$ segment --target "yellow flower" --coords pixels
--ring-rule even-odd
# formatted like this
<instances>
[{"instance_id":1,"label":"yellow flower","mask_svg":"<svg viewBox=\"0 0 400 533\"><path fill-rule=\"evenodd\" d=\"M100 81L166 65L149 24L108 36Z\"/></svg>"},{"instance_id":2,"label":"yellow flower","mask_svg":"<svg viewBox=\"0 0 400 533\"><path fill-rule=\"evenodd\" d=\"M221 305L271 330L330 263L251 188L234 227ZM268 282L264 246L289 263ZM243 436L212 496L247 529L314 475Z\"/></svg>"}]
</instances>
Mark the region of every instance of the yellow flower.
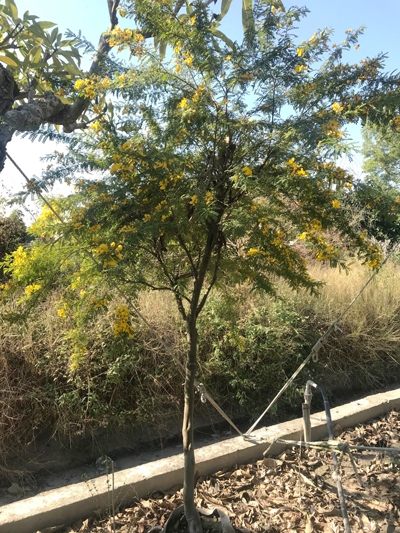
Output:
<instances>
[{"instance_id":1,"label":"yellow flower","mask_svg":"<svg viewBox=\"0 0 400 533\"><path fill-rule=\"evenodd\" d=\"M100 244L98 248L96 250L97 253L101 254L105 254L109 252L109 248L108 245L103 243L104 244Z\"/></svg>"},{"instance_id":2,"label":"yellow flower","mask_svg":"<svg viewBox=\"0 0 400 533\"><path fill-rule=\"evenodd\" d=\"M214 198L213 194L209 191L207 191L206 194L206 205L208 205L212 202Z\"/></svg>"},{"instance_id":3,"label":"yellow flower","mask_svg":"<svg viewBox=\"0 0 400 533\"><path fill-rule=\"evenodd\" d=\"M184 63L188 65L189 67L192 66L193 62L193 58L190 54L186 54L186 59L185 57Z\"/></svg>"},{"instance_id":4,"label":"yellow flower","mask_svg":"<svg viewBox=\"0 0 400 533\"><path fill-rule=\"evenodd\" d=\"M340 206L340 202L336 199L332 201L332 206L336 209L338 209Z\"/></svg>"},{"instance_id":5,"label":"yellow flower","mask_svg":"<svg viewBox=\"0 0 400 533\"><path fill-rule=\"evenodd\" d=\"M252 256L258 254L262 253L261 252L259 249L255 248L251 248L247 251L247 255L250 256Z\"/></svg>"},{"instance_id":6,"label":"yellow flower","mask_svg":"<svg viewBox=\"0 0 400 533\"><path fill-rule=\"evenodd\" d=\"M122 164L120 163L115 163L111 166L110 170L110 174L113 175L117 173L122 167Z\"/></svg>"},{"instance_id":7,"label":"yellow flower","mask_svg":"<svg viewBox=\"0 0 400 533\"><path fill-rule=\"evenodd\" d=\"M62 308L57 310L57 313L59 317L64 318L66 317L66 314L65 309Z\"/></svg>"},{"instance_id":8,"label":"yellow flower","mask_svg":"<svg viewBox=\"0 0 400 533\"><path fill-rule=\"evenodd\" d=\"M179 73L181 69L181 67L178 63L178 65L176 65L175 69L174 69L176 73Z\"/></svg>"},{"instance_id":9,"label":"yellow flower","mask_svg":"<svg viewBox=\"0 0 400 533\"><path fill-rule=\"evenodd\" d=\"M248 176L252 175L252 171L250 167L246 166L243 169L243 173L247 176Z\"/></svg>"},{"instance_id":10,"label":"yellow flower","mask_svg":"<svg viewBox=\"0 0 400 533\"><path fill-rule=\"evenodd\" d=\"M298 171L297 169L297 175L301 176L302 177L306 177L308 175L306 171L302 168L301 167Z\"/></svg>"},{"instance_id":11,"label":"yellow flower","mask_svg":"<svg viewBox=\"0 0 400 533\"><path fill-rule=\"evenodd\" d=\"M120 150L125 151L127 150L131 147L131 143L128 141L126 141L120 148Z\"/></svg>"},{"instance_id":12,"label":"yellow flower","mask_svg":"<svg viewBox=\"0 0 400 533\"><path fill-rule=\"evenodd\" d=\"M311 43L314 43L317 39L316 33L314 33L310 40Z\"/></svg>"},{"instance_id":13,"label":"yellow flower","mask_svg":"<svg viewBox=\"0 0 400 533\"><path fill-rule=\"evenodd\" d=\"M297 65L295 68L295 72L298 73L302 72L303 70L307 70L307 67L303 65Z\"/></svg>"},{"instance_id":14,"label":"yellow flower","mask_svg":"<svg viewBox=\"0 0 400 533\"><path fill-rule=\"evenodd\" d=\"M198 202L198 197L195 195L194 194L191 198L190 202L188 203L191 205L196 205Z\"/></svg>"},{"instance_id":15,"label":"yellow flower","mask_svg":"<svg viewBox=\"0 0 400 533\"><path fill-rule=\"evenodd\" d=\"M145 214L143 218L143 221L146 222L150 221L151 219L151 215L149 214Z\"/></svg>"},{"instance_id":16,"label":"yellow flower","mask_svg":"<svg viewBox=\"0 0 400 533\"><path fill-rule=\"evenodd\" d=\"M105 268L109 266L115 266L117 263L115 259L109 259L111 260L107 260L103 262L103 267Z\"/></svg>"},{"instance_id":17,"label":"yellow flower","mask_svg":"<svg viewBox=\"0 0 400 533\"><path fill-rule=\"evenodd\" d=\"M276 15L277 11L275 7L273 6L271 6L271 11L274 16Z\"/></svg>"},{"instance_id":18,"label":"yellow flower","mask_svg":"<svg viewBox=\"0 0 400 533\"><path fill-rule=\"evenodd\" d=\"M32 293L37 291L40 290L41 286L42 285L35 284L31 284L33 285L29 285L25 288L25 292L28 297L30 297Z\"/></svg>"},{"instance_id":19,"label":"yellow flower","mask_svg":"<svg viewBox=\"0 0 400 533\"><path fill-rule=\"evenodd\" d=\"M297 50L297 55L300 57L304 54L305 50L304 48L300 47Z\"/></svg>"},{"instance_id":20,"label":"yellow flower","mask_svg":"<svg viewBox=\"0 0 400 533\"><path fill-rule=\"evenodd\" d=\"M332 108L334 112L338 113L342 111L343 110L343 106L342 106L337 102L336 102L332 104L331 107Z\"/></svg>"},{"instance_id":21,"label":"yellow flower","mask_svg":"<svg viewBox=\"0 0 400 533\"><path fill-rule=\"evenodd\" d=\"M186 109L188 107L188 103L187 98L183 98L179 104L178 103L178 107L182 109Z\"/></svg>"},{"instance_id":22,"label":"yellow flower","mask_svg":"<svg viewBox=\"0 0 400 533\"><path fill-rule=\"evenodd\" d=\"M82 88L85 84L85 80L80 79L82 80L77 80L75 83L74 87L78 90Z\"/></svg>"},{"instance_id":23,"label":"yellow flower","mask_svg":"<svg viewBox=\"0 0 400 533\"><path fill-rule=\"evenodd\" d=\"M95 121L94 123L89 126L89 130L90 129L94 131L99 131L103 128L102 127L99 121Z\"/></svg>"}]
</instances>

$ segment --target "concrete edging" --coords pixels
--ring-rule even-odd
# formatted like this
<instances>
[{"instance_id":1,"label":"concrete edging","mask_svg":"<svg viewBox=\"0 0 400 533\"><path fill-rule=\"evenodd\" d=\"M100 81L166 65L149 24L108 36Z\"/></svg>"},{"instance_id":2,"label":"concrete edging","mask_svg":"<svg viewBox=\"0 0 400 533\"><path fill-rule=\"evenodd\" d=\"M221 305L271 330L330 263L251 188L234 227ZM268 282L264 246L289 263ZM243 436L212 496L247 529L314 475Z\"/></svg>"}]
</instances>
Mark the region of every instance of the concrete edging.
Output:
<instances>
[{"instance_id":1,"label":"concrete edging","mask_svg":"<svg viewBox=\"0 0 400 533\"><path fill-rule=\"evenodd\" d=\"M41 493L33 497L0 507L0 533L33 533L41 529L62 524L70 524L77 520L89 517L94 511L105 510L110 507L111 489L111 477L103 476L98 478ZM196 450L196 468L201 476L207 476L220 470L262 458L269 445L277 438L300 440L302 431L302 418L256 430L248 439L236 437L217 443L205 446ZM116 506L122 501L128 504L136 497L144 497L156 490L166 490L176 485L182 485L183 473L183 458L180 454L114 473L114 501ZM339 424L343 428L350 427L380 416L396 408L400 408L400 388L395 390L369 396L332 409L332 417L334 424ZM327 437L327 429L324 411L311 415L313 441ZM274 444L268 455L278 455L284 449L284 445Z\"/></svg>"}]
</instances>

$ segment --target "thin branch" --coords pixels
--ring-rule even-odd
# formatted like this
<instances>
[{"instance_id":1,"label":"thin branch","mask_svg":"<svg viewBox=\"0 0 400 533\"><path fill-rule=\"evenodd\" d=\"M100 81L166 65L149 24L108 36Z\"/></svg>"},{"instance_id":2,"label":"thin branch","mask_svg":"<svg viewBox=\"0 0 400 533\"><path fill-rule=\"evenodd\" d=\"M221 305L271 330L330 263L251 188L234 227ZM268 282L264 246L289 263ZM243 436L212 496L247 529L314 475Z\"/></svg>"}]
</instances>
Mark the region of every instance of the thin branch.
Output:
<instances>
[{"instance_id":1,"label":"thin branch","mask_svg":"<svg viewBox=\"0 0 400 533\"><path fill-rule=\"evenodd\" d=\"M197 317L199 315L205 304L212 288L214 285L217 279L218 272L221 259L221 255L222 245L220 242L218 249L216 262L214 266L213 276L211 281L197 308L196 313Z\"/></svg>"},{"instance_id":2,"label":"thin branch","mask_svg":"<svg viewBox=\"0 0 400 533\"><path fill-rule=\"evenodd\" d=\"M198 271L196 266L194 263L192 256L185 243L181 235L178 234L177 238L179 243L183 249L188 259L192 269L194 278L197 279L198 275Z\"/></svg>"}]
</instances>

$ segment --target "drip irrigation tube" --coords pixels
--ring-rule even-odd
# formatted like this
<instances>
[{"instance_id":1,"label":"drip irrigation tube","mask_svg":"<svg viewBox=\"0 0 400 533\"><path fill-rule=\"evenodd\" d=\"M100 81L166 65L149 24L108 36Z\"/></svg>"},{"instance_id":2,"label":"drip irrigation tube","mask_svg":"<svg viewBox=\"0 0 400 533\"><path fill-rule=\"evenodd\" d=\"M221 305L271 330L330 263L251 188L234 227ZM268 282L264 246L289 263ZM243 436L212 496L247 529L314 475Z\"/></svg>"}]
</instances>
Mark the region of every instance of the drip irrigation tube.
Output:
<instances>
[{"instance_id":1,"label":"drip irrigation tube","mask_svg":"<svg viewBox=\"0 0 400 533\"><path fill-rule=\"evenodd\" d=\"M308 380L306 384L305 397L305 404L308 404L308 408L310 405L312 396L311 387L317 389L321 394L323 399L325 412L329 438L330 440L334 440L334 435L333 426L329 402L325 391L318 385L311 380ZM351 533L351 531L343 489L338 464L337 453L332 451L332 458L334 466L334 476L336 481L339 500L346 533ZM304 424L306 427L306 422ZM304 407L303 412L304 414Z\"/></svg>"}]
</instances>

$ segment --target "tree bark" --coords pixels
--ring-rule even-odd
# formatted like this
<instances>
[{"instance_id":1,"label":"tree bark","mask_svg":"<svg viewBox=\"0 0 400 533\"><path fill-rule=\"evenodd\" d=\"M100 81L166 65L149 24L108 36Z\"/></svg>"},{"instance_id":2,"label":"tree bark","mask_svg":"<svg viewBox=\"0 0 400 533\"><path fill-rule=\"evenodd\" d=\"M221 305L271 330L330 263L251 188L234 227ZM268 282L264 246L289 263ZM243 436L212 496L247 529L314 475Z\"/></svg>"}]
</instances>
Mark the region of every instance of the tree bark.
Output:
<instances>
[{"instance_id":1,"label":"tree bark","mask_svg":"<svg viewBox=\"0 0 400 533\"><path fill-rule=\"evenodd\" d=\"M63 126L64 133L70 133L76 129L81 129L86 126L82 123L77 123L78 118L84 113L90 103L89 99L78 97L71 105L65 104L50 91L13 109L14 103L22 98L18 85L10 71L0 64L0 172L3 170L6 156L6 148L16 131L23 132L37 130L43 124L55 124ZM98 74L101 63L110 51L110 46L105 36L101 35L95 56L89 71L88 75ZM110 20L110 31L118 24L117 11L121 0L107 0Z\"/></svg>"},{"instance_id":2,"label":"tree bark","mask_svg":"<svg viewBox=\"0 0 400 533\"><path fill-rule=\"evenodd\" d=\"M184 463L184 482L183 495L185 515L188 525L189 533L202 533L202 528L199 514L194 504L195 470L194 437L193 427L194 411L194 384L196 375L197 361L197 330L196 325L197 319L196 314L189 316L187 323L188 331L188 351L186 365L186 369L184 391L184 411L182 433L183 441Z\"/></svg>"}]
</instances>

